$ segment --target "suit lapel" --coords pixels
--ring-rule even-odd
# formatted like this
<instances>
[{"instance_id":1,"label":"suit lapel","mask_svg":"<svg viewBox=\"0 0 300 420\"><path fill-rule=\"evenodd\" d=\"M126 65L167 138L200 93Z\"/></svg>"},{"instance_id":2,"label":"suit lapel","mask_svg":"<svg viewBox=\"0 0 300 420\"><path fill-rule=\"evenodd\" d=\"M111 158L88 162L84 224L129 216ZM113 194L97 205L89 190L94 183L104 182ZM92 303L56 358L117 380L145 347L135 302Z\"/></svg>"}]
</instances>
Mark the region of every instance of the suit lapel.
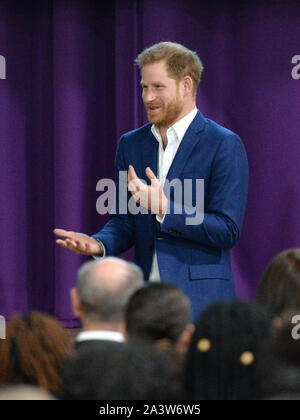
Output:
<instances>
[{"instance_id":1,"label":"suit lapel","mask_svg":"<svg viewBox=\"0 0 300 420\"><path fill-rule=\"evenodd\" d=\"M167 178L170 182L171 181L176 178L178 178L182 171L193 150L193 149L200 139L199 133L204 129L205 124L205 120L203 116L198 109L198 112L190 125L187 130L181 142L173 161L168 173Z\"/></svg>"},{"instance_id":2,"label":"suit lapel","mask_svg":"<svg viewBox=\"0 0 300 420\"><path fill-rule=\"evenodd\" d=\"M147 136L143 144L142 159L142 169L141 167L142 174L141 178L145 180L150 185L150 181L145 173L145 169L149 166L157 177L158 167L158 142L155 138L150 128ZM149 212L147 216L149 227L153 234L153 239L155 236L155 222L156 220L155 215Z\"/></svg>"}]
</instances>

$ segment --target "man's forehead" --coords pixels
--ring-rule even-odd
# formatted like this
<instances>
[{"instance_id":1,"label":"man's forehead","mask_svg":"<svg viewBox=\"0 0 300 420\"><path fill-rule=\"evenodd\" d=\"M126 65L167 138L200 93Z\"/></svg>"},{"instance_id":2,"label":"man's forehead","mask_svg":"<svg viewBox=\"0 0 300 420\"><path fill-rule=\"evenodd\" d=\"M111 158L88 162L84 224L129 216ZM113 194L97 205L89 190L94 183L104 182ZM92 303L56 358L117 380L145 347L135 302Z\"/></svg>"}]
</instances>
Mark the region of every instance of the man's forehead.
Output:
<instances>
[{"instance_id":1,"label":"man's forehead","mask_svg":"<svg viewBox=\"0 0 300 420\"><path fill-rule=\"evenodd\" d=\"M175 80L169 75L167 70L166 63L161 61L159 62L152 63L144 66L141 72L141 85L145 82L158 83L164 80L171 79Z\"/></svg>"},{"instance_id":2,"label":"man's forehead","mask_svg":"<svg viewBox=\"0 0 300 420\"><path fill-rule=\"evenodd\" d=\"M159 60L155 61L148 63L143 66L143 69L152 67L161 68L165 68L165 69L167 68L167 64L166 60Z\"/></svg>"}]
</instances>

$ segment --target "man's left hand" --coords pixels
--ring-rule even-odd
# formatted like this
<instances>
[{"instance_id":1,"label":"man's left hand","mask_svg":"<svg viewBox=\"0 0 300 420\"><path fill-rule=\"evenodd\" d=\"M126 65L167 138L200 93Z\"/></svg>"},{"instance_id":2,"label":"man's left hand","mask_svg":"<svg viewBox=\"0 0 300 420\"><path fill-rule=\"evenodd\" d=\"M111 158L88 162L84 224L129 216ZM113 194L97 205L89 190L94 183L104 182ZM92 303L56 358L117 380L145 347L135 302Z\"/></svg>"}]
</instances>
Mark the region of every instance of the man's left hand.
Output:
<instances>
[{"instance_id":1,"label":"man's left hand","mask_svg":"<svg viewBox=\"0 0 300 420\"><path fill-rule=\"evenodd\" d=\"M168 200L164 193L164 192L159 180L156 177L152 170L148 167L145 172L148 178L151 182L150 186L141 181L138 177L133 167L130 164L128 172L128 189L132 194L136 202L145 208L151 210L151 212L157 215L162 218L166 212L168 207Z\"/></svg>"}]
</instances>

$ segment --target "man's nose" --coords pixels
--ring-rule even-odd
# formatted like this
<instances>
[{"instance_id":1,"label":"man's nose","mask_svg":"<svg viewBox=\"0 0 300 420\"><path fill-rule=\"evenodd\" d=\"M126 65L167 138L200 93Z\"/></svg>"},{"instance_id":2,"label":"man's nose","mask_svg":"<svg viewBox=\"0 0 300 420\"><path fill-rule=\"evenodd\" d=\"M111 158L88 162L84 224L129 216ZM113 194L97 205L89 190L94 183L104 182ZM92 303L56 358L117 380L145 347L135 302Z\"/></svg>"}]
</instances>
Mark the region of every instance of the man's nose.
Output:
<instances>
[{"instance_id":1,"label":"man's nose","mask_svg":"<svg viewBox=\"0 0 300 420\"><path fill-rule=\"evenodd\" d=\"M156 98L154 92L152 90L148 90L143 92L143 99L146 104L150 103Z\"/></svg>"}]
</instances>

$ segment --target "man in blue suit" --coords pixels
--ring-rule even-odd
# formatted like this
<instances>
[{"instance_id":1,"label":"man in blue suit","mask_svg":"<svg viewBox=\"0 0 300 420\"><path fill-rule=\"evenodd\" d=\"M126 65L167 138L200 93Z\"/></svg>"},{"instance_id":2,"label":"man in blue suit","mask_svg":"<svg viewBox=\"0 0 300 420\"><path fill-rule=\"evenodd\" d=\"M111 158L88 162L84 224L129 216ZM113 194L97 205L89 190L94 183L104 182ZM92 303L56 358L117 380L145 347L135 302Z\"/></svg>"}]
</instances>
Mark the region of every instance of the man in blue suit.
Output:
<instances>
[{"instance_id":1,"label":"man in blue suit","mask_svg":"<svg viewBox=\"0 0 300 420\"><path fill-rule=\"evenodd\" d=\"M163 41L143 51L136 60L141 70L143 99L149 123L121 137L116 155L115 170L117 188L120 173L128 171L128 195L125 200L129 210L124 212L124 205L117 196L116 205L109 221L101 231L91 237L85 234L56 229L55 234L66 238L57 240L58 244L77 253L87 255L118 255L135 245L135 261L143 269L145 277L152 281L162 281L171 283L182 289L192 301L194 320L203 308L217 299L230 299L236 295L230 261L230 250L239 239L246 205L248 182L248 164L245 150L240 138L231 131L204 117L196 107L196 93L203 67L198 55L179 44Z\"/></svg>"}]
</instances>

